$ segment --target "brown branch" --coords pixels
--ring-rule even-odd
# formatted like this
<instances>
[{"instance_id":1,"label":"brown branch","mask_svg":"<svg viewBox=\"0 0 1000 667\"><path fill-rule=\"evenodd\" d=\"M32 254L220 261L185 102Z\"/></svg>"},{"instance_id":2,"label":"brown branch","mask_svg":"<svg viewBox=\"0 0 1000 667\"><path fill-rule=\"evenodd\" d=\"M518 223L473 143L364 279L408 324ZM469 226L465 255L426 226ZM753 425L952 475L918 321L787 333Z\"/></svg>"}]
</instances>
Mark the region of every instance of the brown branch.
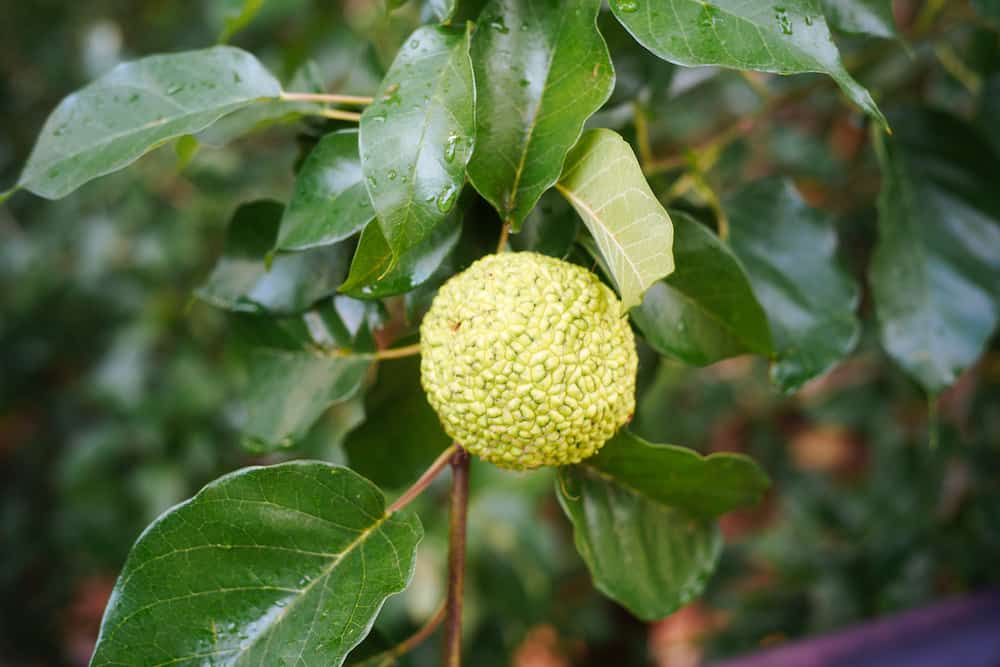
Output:
<instances>
[{"instance_id":1,"label":"brown branch","mask_svg":"<svg viewBox=\"0 0 1000 667\"><path fill-rule=\"evenodd\" d=\"M456 450L452 456L451 461L453 475L449 527L447 616L445 624L444 656L443 665L447 667L461 667L461 620L464 589L467 515L469 487L469 454L460 446L456 446Z\"/></svg>"},{"instance_id":2,"label":"brown branch","mask_svg":"<svg viewBox=\"0 0 1000 667\"><path fill-rule=\"evenodd\" d=\"M443 600L434 614L425 624L412 635L395 646L375 656L364 661L363 665L370 665L380 667L390 667L396 664L399 657L411 651L426 640L439 627L446 617L447 605Z\"/></svg>"},{"instance_id":3,"label":"brown branch","mask_svg":"<svg viewBox=\"0 0 1000 667\"><path fill-rule=\"evenodd\" d=\"M442 453L410 488L405 491L397 500L392 503L386 511L387 516L391 515L405 507L424 491L437 476L452 462L452 458L460 448L457 444L453 444Z\"/></svg>"}]
</instances>

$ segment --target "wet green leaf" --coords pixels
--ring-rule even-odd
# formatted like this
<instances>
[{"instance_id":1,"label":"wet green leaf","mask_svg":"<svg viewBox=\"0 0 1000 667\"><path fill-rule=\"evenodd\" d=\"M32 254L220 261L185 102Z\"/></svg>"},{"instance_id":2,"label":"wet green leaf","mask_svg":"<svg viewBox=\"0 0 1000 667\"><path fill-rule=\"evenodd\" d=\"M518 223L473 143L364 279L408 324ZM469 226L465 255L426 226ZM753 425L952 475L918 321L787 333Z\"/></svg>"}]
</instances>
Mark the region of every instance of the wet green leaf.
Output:
<instances>
[{"instance_id":1,"label":"wet green leaf","mask_svg":"<svg viewBox=\"0 0 1000 667\"><path fill-rule=\"evenodd\" d=\"M725 358L745 353L753 353L769 356L772 351L771 336L766 314L754 294L745 270L731 250L703 225L684 213L674 212L672 218L674 229L674 252L677 268L670 276L652 285L646 293L641 305L632 311L632 318L650 345L659 352L696 365L707 365Z\"/></svg>"},{"instance_id":2,"label":"wet green leaf","mask_svg":"<svg viewBox=\"0 0 1000 667\"><path fill-rule=\"evenodd\" d=\"M934 395L951 385L962 371L978 358L997 325L1000 309L1000 198L995 178L1000 171L1000 159L984 146L988 144L976 130L957 119L938 112L914 111L892 115L899 128L893 138L880 138L877 144L884 178L879 204L879 239L872 261L870 276L883 345L892 358Z\"/></svg>"},{"instance_id":3,"label":"wet green leaf","mask_svg":"<svg viewBox=\"0 0 1000 667\"><path fill-rule=\"evenodd\" d=\"M48 118L18 182L18 186L50 199L63 197L88 181L127 166L147 152L177 137L199 132L221 117L258 100L277 97L281 91L278 81L250 54L232 47L219 46L210 49L152 56L115 67L112 71L62 101Z\"/></svg>"},{"instance_id":4,"label":"wet green leaf","mask_svg":"<svg viewBox=\"0 0 1000 667\"><path fill-rule=\"evenodd\" d=\"M406 40L381 85L374 101L363 113L360 124L360 150L365 181L383 236L395 259L427 238L447 217L456 204L465 179L465 167L473 151L475 120L475 95L469 49L470 34L465 30L426 26L417 30Z\"/></svg>"},{"instance_id":5,"label":"wet green leaf","mask_svg":"<svg viewBox=\"0 0 1000 667\"><path fill-rule=\"evenodd\" d=\"M317 462L294 462L269 467L243 469L210 483L193 498L168 511L145 530L131 550L106 610L92 663L95 667L126 664L293 664L338 665L367 634L386 597L404 589L412 576L416 547L423 534L419 519L408 511L386 517L384 495L373 484L348 469Z\"/></svg>"},{"instance_id":6,"label":"wet green leaf","mask_svg":"<svg viewBox=\"0 0 1000 667\"><path fill-rule=\"evenodd\" d=\"M558 495L561 506L573 524L576 547L586 563L597 588L645 621L654 621L669 615L701 593L715 567L722 550L722 539L714 521L699 519L635 492L617 483L595 475L584 468L574 466L560 469Z\"/></svg>"},{"instance_id":7,"label":"wet green leaf","mask_svg":"<svg viewBox=\"0 0 1000 667\"><path fill-rule=\"evenodd\" d=\"M747 186L726 200L725 207L730 219L730 245L746 270L755 294L767 314L776 356L771 368L772 379L783 391L791 391L830 369L852 351L858 341L860 328L855 312L859 298L857 286L836 259L837 237L829 216L807 206L791 185L776 179L766 179Z\"/></svg>"},{"instance_id":8,"label":"wet green leaf","mask_svg":"<svg viewBox=\"0 0 1000 667\"><path fill-rule=\"evenodd\" d=\"M306 159L297 175L294 192L282 219L277 241L277 248L288 250L300 250L312 247L331 244L344 239L363 229L375 217L364 182L358 151L358 133L355 129L330 133L322 138Z\"/></svg>"},{"instance_id":9,"label":"wet green leaf","mask_svg":"<svg viewBox=\"0 0 1000 667\"><path fill-rule=\"evenodd\" d=\"M715 0L711 3L700 0L610 0L611 10L638 41L655 54L676 64L688 66L712 65L785 74L820 72L830 75L852 101L887 128L885 119L867 90L851 77L842 64L838 50L832 39L825 19L812 0L784 0L779 4L733 0Z\"/></svg>"},{"instance_id":10,"label":"wet green leaf","mask_svg":"<svg viewBox=\"0 0 1000 667\"><path fill-rule=\"evenodd\" d=\"M605 103L614 87L614 72L607 48L595 24L601 0L493 0L484 7L473 42L472 55L476 78L476 151L469 164L469 179L475 187L516 230L546 190L558 181L565 157L580 136L585 121Z\"/></svg>"}]
</instances>

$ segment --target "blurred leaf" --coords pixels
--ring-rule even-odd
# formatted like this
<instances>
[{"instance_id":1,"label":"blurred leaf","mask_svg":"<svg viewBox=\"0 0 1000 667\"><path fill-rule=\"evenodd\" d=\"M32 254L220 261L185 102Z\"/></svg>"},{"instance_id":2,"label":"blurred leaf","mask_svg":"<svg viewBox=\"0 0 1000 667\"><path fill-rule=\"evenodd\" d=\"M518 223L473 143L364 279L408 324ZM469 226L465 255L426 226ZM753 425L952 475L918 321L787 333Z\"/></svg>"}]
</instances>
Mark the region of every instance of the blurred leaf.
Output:
<instances>
[{"instance_id":1,"label":"blurred leaf","mask_svg":"<svg viewBox=\"0 0 1000 667\"><path fill-rule=\"evenodd\" d=\"M566 201L551 191L547 191L526 218L520 231L509 236L509 244L513 249L521 251L531 251L563 259L567 257L576 239L580 225L579 217Z\"/></svg>"},{"instance_id":2,"label":"blurred leaf","mask_svg":"<svg viewBox=\"0 0 1000 667\"><path fill-rule=\"evenodd\" d=\"M235 33L240 31L252 22L265 0L225 0L226 12L224 19L224 25L218 39L219 44L228 42Z\"/></svg>"},{"instance_id":3,"label":"blurred leaf","mask_svg":"<svg viewBox=\"0 0 1000 667\"><path fill-rule=\"evenodd\" d=\"M606 46L595 24L601 0L494 0L484 7L473 42L473 62L476 72L476 150L469 164L469 178L474 186L516 230L546 190L556 183L568 152L579 138L586 120L605 103L614 86L614 71Z\"/></svg>"},{"instance_id":4,"label":"blurred leaf","mask_svg":"<svg viewBox=\"0 0 1000 667\"><path fill-rule=\"evenodd\" d=\"M281 91L278 81L250 54L232 47L218 46L210 49L152 56L118 66L101 78L63 100L48 118L17 185L49 199L63 197L88 181L127 166L145 153L174 138L198 132L223 116L260 99L277 97Z\"/></svg>"},{"instance_id":5,"label":"blurred leaf","mask_svg":"<svg viewBox=\"0 0 1000 667\"><path fill-rule=\"evenodd\" d=\"M594 470L602 478L634 493L697 516L713 517L738 508L754 505L759 502L770 483L767 476L751 458L740 454L716 453L705 457L690 449L677 446L650 443L623 429L600 449L596 454L579 465Z\"/></svg>"},{"instance_id":6,"label":"blurred leaf","mask_svg":"<svg viewBox=\"0 0 1000 667\"><path fill-rule=\"evenodd\" d=\"M610 6L614 14L640 43L661 58L683 66L717 65L736 69L764 71L785 74L820 72L831 76L851 100L887 128L886 121L868 91L852 78L843 65L824 18L811 0L785 0L780 6L763 3L748 3L743 0L716 0L712 3L688 0L610 0Z\"/></svg>"},{"instance_id":7,"label":"blurred leaf","mask_svg":"<svg viewBox=\"0 0 1000 667\"><path fill-rule=\"evenodd\" d=\"M892 116L900 125L893 138L879 138L878 146L884 179L879 204L879 239L872 261L870 277L883 344L892 358L934 395L951 385L960 373L978 358L997 325L1000 306L1000 196L996 182L1000 161L990 150L984 150L985 140L972 128L957 119L941 113L913 110Z\"/></svg>"},{"instance_id":8,"label":"blurred leaf","mask_svg":"<svg viewBox=\"0 0 1000 667\"><path fill-rule=\"evenodd\" d=\"M1000 73L994 75L985 81L980 96L980 104L977 115L977 124L980 129L991 141L995 153L1000 155Z\"/></svg>"},{"instance_id":9,"label":"blurred leaf","mask_svg":"<svg viewBox=\"0 0 1000 667\"><path fill-rule=\"evenodd\" d=\"M450 444L451 440L444 432L436 414L428 402L420 382L420 358L412 357L403 359L380 362L377 384L366 394L365 406L366 420L360 427L348 435L344 444L351 467L384 488L399 488L415 481L434 459Z\"/></svg>"},{"instance_id":10,"label":"blurred leaf","mask_svg":"<svg viewBox=\"0 0 1000 667\"><path fill-rule=\"evenodd\" d=\"M299 250L334 243L350 236L362 229L375 217L364 182L358 151L358 133L355 129L329 133L322 138L306 159L297 175L294 192L281 220L277 243L278 249Z\"/></svg>"},{"instance_id":11,"label":"blurred leaf","mask_svg":"<svg viewBox=\"0 0 1000 667\"><path fill-rule=\"evenodd\" d=\"M754 294L745 271L732 251L703 225L682 212L674 212L672 218L674 229L674 252L677 268L670 276L654 284L646 293L641 305L632 311L632 318L650 345L660 353L670 355L690 364L707 365L725 358L749 352L769 356L772 352L771 336L766 314Z\"/></svg>"},{"instance_id":12,"label":"blurred leaf","mask_svg":"<svg viewBox=\"0 0 1000 667\"><path fill-rule=\"evenodd\" d=\"M603 479L578 466L561 468L557 487L560 504L573 524L576 547L589 568L596 587L644 621L654 621L668 616L703 591L708 578L714 570L722 549L722 537L713 521L694 518L678 510L646 497L614 482Z\"/></svg>"},{"instance_id":13,"label":"blurred leaf","mask_svg":"<svg viewBox=\"0 0 1000 667\"><path fill-rule=\"evenodd\" d=\"M247 468L218 479L155 521L135 543L117 583L104 617L92 665L176 663L207 660L229 664L341 664L348 652L364 638L387 596L405 589L412 575L416 545L423 535L418 516L405 512L386 517L384 496L374 485L348 469L317 462L293 462L265 468Z\"/></svg>"},{"instance_id":14,"label":"blurred leaf","mask_svg":"<svg viewBox=\"0 0 1000 667\"><path fill-rule=\"evenodd\" d=\"M897 28L892 10L892 0L821 0L822 8L827 19L833 28L842 32L867 34L878 37L891 38L898 36Z\"/></svg>"},{"instance_id":15,"label":"blurred leaf","mask_svg":"<svg viewBox=\"0 0 1000 667\"><path fill-rule=\"evenodd\" d=\"M363 378L371 362L369 357L325 354L320 352L297 352L263 348L250 351L248 362L250 366L249 391L245 399L248 406L247 418L243 428L248 448L260 452L268 452L283 447L288 447L305 437L313 423L332 405L353 397L359 390Z\"/></svg>"},{"instance_id":16,"label":"blurred leaf","mask_svg":"<svg viewBox=\"0 0 1000 667\"><path fill-rule=\"evenodd\" d=\"M393 261L393 254L378 225L372 223L364 229L350 266L348 277L340 289L342 293L365 299L381 298L409 292L431 278L458 242L462 231L462 217L457 210L453 210L451 215L435 227L427 237Z\"/></svg>"},{"instance_id":17,"label":"blurred leaf","mask_svg":"<svg viewBox=\"0 0 1000 667\"><path fill-rule=\"evenodd\" d=\"M291 254L278 254L267 267L267 257L275 244L284 208L277 202L257 201L240 206L235 213L229 227L222 256L208 279L196 292L200 298L218 307L238 311L255 312L263 309L275 312L290 313L303 311L319 299L332 293L343 280L346 272L349 250L342 245L333 245Z\"/></svg>"},{"instance_id":18,"label":"blurred leaf","mask_svg":"<svg viewBox=\"0 0 1000 667\"><path fill-rule=\"evenodd\" d=\"M422 0L424 13L429 14L438 22L449 25L458 8L459 0Z\"/></svg>"},{"instance_id":19,"label":"blurred leaf","mask_svg":"<svg viewBox=\"0 0 1000 667\"><path fill-rule=\"evenodd\" d=\"M971 4L981 16L994 21L1000 23L1000 0L971 0Z\"/></svg>"},{"instance_id":20,"label":"blurred leaf","mask_svg":"<svg viewBox=\"0 0 1000 667\"><path fill-rule=\"evenodd\" d=\"M853 350L859 338L859 324L855 314L859 298L857 286L836 260L836 234L828 215L807 206L791 185L777 179L767 179L748 185L724 202L731 223L730 244L748 274L755 293L769 320L776 356L771 368L771 379L784 391L793 391L806 382L826 372Z\"/></svg>"},{"instance_id":21,"label":"blurred leaf","mask_svg":"<svg viewBox=\"0 0 1000 667\"><path fill-rule=\"evenodd\" d=\"M673 231L670 217L652 192L628 143L613 131L598 129L586 132L569 154L557 188L575 208L594 238L619 292L625 310L641 303L643 294L656 281L670 274L675 269L672 251Z\"/></svg>"},{"instance_id":22,"label":"blurred leaf","mask_svg":"<svg viewBox=\"0 0 1000 667\"><path fill-rule=\"evenodd\" d=\"M473 75L469 52L469 31L426 26L417 30L406 40L379 89L374 102L364 110L360 123L360 152L367 187L383 236L395 259L424 240L445 220L457 201L465 179L465 167L473 150L475 120Z\"/></svg>"}]
</instances>

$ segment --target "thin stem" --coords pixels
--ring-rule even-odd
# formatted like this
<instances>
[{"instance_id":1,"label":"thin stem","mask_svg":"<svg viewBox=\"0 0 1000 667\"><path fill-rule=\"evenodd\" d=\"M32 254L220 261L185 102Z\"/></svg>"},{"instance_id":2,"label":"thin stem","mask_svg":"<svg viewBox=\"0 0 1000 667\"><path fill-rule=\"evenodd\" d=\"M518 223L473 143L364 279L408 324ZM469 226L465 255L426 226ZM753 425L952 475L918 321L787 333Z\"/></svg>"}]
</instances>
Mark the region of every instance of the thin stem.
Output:
<instances>
[{"instance_id":1,"label":"thin stem","mask_svg":"<svg viewBox=\"0 0 1000 667\"><path fill-rule=\"evenodd\" d=\"M287 101L299 101L349 105L359 106L363 106L373 103L373 98L369 97L334 94L316 93L286 92L281 92L280 99Z\"/></svg>"},{"instance_id":2,"label":"thin stem","mask_svg":"<svg viewBox=\"0 0 1000 667\"><path fill-rule=\"evenodd\" d=\"M360 120L362 114L334 109L317 109L317 110L309 112L309 114L326 118L345 121L356 122Z\"/></svg>"},{"instance_id":3,"label":"thin stem","mask_svg":"<svg viewBox=\"0 0 1000 667\"><path fill-rule=\"evenodd\" d=\"M638 146L640 162L643 171L647 170L653 160L648 127L648 121L645 111L639 101L634 101L633 106L634 123L636 134L636 141Z\"/></svg>"},{"instance_id":4,"label":"thin stem","mask_svg":"<svg viewBox=\"0 0 1000 667\"><path fill-rule=\"evenodd\" d=\"M437 476L452 462L452 458L459 449L458 444L453 444L442 453L410 488L405 491L397 500L392 503L386 511L387 516L396 513L405 507L424 491Z\"/></svg>"},{"instance_id":5,"label":"thin stem","mask_svg":"<svg viewBox=\"0 0 1000 667\"><path fill-rule=\"evenodd\" d=\"M461 620L464 591L466 541L466 531L469 489L469 454L458 445L451 459L453 473L449 525L449 534L447 616L445 624L444 667L461 667Z\"/></svg>"},{"instance_id":6,"label":"thin stem","mask_svg":"<svg viewBox=\"0 0 1000 667\"><path fill-rule=\"evenodd\" d=\"M443 601L434 614L423 626L412 635L397 645L365 661L364 665L373 665L379 667L389 667L396 664L398 658L411 651L426 640L439 627L446 617L447 607L446 601Z\"/></svg>"},{"instance_id":7,"label":"thin stem","mask_svg":"<svg viewBox=\"0 0 1000 667\"><path fill-rule=\"evenodd\" d=\"M393 359L417 355L420 354L421 348L420 342L410 345L396 348L384 349L374 353L373 357L377 360Z\"/></svg>"},{"instance_id":8,"label":"thin stem","mask_svg":"<svg viewBox=\"0 0 1000 667\"><path fill-rule=\"evenodd\" d=\"M510 221L503 223L499 240L496 252L498 254L502 253L505 250L508 240L510 228Z\"/></svg>"}]
</instances>

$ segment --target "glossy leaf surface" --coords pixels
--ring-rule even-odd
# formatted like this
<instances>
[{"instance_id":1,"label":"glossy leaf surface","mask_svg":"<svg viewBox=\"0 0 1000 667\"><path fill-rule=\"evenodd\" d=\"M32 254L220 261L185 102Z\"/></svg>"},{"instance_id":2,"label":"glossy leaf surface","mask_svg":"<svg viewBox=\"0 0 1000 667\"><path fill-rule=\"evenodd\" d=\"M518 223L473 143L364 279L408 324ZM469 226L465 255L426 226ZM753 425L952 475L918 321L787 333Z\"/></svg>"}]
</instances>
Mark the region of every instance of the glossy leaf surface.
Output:
<instances>
[{"instance_id":1,"label":"glossy leaf surface","mask_svg":"<svg viewBox=\"0 0 1000 667\"><path fill-rule=\"evenodd\" d=\"M395 259L422 241L445 220L457 201L465 179L465 169L473 149L475 134L475 94L469 50L470 37L467 30L427 26L416 30L405 42L385 77L373 103L365 109L360 122L360 149L365 182L384 238Z\"/></svg>"},{"instance_id":2,"label":"glossy leaf surface","mask_svg":"<svg viewBox=\"0 0 1000 667\"><path fill-rule=\"evenodd\" d=\"M744 188L725 202L731 225L730 244L746 270L757 298L768 315L776 357L771 369L772 380L784 391L791 391L827 371L852 351L858 340L860 328L855 312L859 298L857 286L836 260L837 237L829 216L807 206L791 185L776 179L759 181Z\"/></svg>"},{"instance_id":3,"label":"glossy leaf surface","mask_svg":"<svg viewBox=\"0 0 1000 667\"><path fill-rule=\"evenodd\" d=\"M469 164L470 181L516 231L544 192L558 180L567 154L579 138L585 122L608 98L614 86L614 73L607 47L595 24L601 0L493 0L483 9L473 41L472 57L477 77L476 151Z\"/></svg>"},{"instance_id":4,"label":"glossy leaf surface","mask_svg":"<svg viewBox=\"0 0 1000 667\"><path fill-rule=\"evenodd\" d=\"M261 99L277 97L281 91L278 81L250 54L232 47L219 46L210 49L152 56L117 66L107 74L62 101L48 118L17 185L49 199L63 197L88 181L127 166L147 152L174 138L198 132L225 115Z\"/></svg>"},{"instance_id":5,"label":"glossy leaf surface","mask_svg":"<svg viewBox=\"0 0 1000 667\"><path fill-rule=\"evenodd\" d=\"M766 314L754 294L745 270L731 250L703 225L684 213L676 212L672 216L674 228L674 252L677 268L670 276L654 284L646 293L641 305L632 311L633 320L643 333L647 342L660 353L670 355L690 364L706 365L725 358L749 352L769 356L772 351L771 336Z\"/></svg>"},{"instance_id":6,"label":"glossy leaf surface","mask_svg":"<svg viewBox=\"0 0 1000 667\"><path fill-rule=\"evenodd\" d=\"M788 0L777 4L739 0L715 0L711 3L700 0L611 0L610 5L615 15L638 41L655 54L674 63L687 66L716 65L737 69L754 70L785 74L820 72L830 75L852 101L884 125L885 120L868 91L849 75L841 62L839 52L831 37L825 18L812 0Z\"/></svg>"},{"instance_id":7,"label":"glossy leaf surface","mask_svg":"<svg viewBox=\"0 0 1000 667\"><path fill-rule=\"evenodd\" d=\"M576 466L559 469L558 497L563 509L573 524L576 547L586 563L597 588L643 620L652 621L668 616L701 592L716 564L722 549L721 535L713 521L696 518L590 473L586 469Z\"/></svg>"},{"instance_id":8,"label":"glossy leaf surface","mask_svg":"<svg viewBox=\"0 0 1000 667\"><path fill-rule=\"evenodd\" d=\"M306 159L297 175L294 192L282 218L277 241L278 249L297 250L333 243L344 239L363 229L375 216L364 182L358 151L358 131L346 130L331 133L322 138Z\"/></svg>"},{"instance_id":9,"label":"glossy leaf surface","mask_svg":"<svg viewBox=\"0 0 1000 667\"><path fill-rule=\"evenodd\" d=\"M404 589L412 576L416 546L423 534L417 516L404 512L386 518L384 496L374 485L348 469L317 462L293 462L265 468L246 468L212 482L191 499L168 511L144 531L132 549L116 585L104 617L92 665L277 665L282 664L341 665L347 653L366 636L386 597Z\"/></svg>"},{"instance_id":10,"label":"glossy leaf surface","mask_svg":"<svg viewBox=\"0 0 1000 667\"><path fill-rule=\"evenodd\" d=\"M956 118L928 111L913 111L892 116L901 125L895 136L878 144L884 179L879 204L879 240L872 262L870 277L883 346L895 360L931 394L947 388L982 352L1000 317L1000 194L996 182L1000 161L979 133Z\"/></svg>"}]
</instances>

